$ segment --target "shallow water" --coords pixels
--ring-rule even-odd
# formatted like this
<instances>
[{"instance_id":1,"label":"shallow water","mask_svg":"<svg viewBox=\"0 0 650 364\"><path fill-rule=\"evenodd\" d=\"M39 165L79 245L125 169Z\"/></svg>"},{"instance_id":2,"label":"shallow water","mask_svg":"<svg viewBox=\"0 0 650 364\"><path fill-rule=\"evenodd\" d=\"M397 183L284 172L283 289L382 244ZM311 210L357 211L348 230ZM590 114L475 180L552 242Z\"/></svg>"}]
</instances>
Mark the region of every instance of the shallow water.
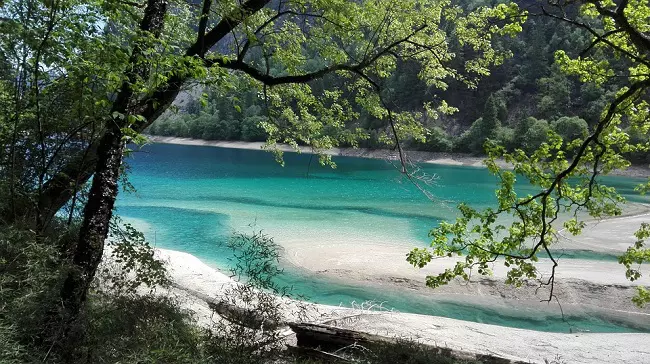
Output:
<instances>
[{"instance_id":1,"label":"shallow water","mask_svg":"<svg viewBox=\"0 0 650 364\"><path fill-rule=\"evenodd\" d=\"M263 230L281 245L284 239L301 239L307 245L316 237L322 241L335 232L337 239L353 238L361 236L387 241L406 242L411 246L428 244L427 232L442 219L454 218L456 204L463 201L477 207L488 206L494 202L495 179L485 169L455 166L428 165L421 167L424 173L437 177L434 185L427 188L436 197L433 202L400 176L396 168L386 161L355 158L335 158L338 168L321 167L311 155L285 154L286 167L279 166L269 153L258 151L159 144L146 147L129 158L130 181L139 192L132 194L121 194L117 204L119 215L137 225L156 246L191 253L211 265L223 269L229 267L232 254L223 244L234 231L247 232ZM594 317L561 317L523 309L500 310L448 302L435 301L423 295L405 295L403 291L358 287L327 279L287 266L281 282L294 287L294 292L320 303L349 306L351 302L375 301L383 303L383 307L406 312L429 314L507 326L559 332L586 330L597 332L633 332L638 330ZM633 186L642 180L617 178L612 180L634 201L644 201L631 193ZM566 253L565 257L611 260L615 257L596 253L575 251ZM535 192L523 183L519 190Z\"/></svg>"}]
</instances>

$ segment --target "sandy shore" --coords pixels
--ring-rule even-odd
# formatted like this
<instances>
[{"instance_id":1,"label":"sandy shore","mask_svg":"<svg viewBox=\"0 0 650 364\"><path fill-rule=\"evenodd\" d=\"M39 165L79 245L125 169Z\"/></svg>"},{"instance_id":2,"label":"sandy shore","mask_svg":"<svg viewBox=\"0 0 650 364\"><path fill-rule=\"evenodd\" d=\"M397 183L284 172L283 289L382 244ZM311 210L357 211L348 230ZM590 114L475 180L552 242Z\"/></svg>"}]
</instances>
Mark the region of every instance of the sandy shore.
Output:
<instances>
[{"instance_id":1,"label":"sandy shore","mask_svg":"<svg viewBox=\"0 0 650 364\"><path fill-rule=\"evenodd\" d=\"M339 307L308 304L307 322L326 322L331 325L350 328L371 333L396 337L413 339L426 343L481 354L491 354L505 358L533 363L542 363L558 358L567 363L610 363L615 364L640 363L650 356L650 349L647 345L650 339L650 334L609 334L579 333L567 334L539 332L470 322L439 317L393 312L382 312L352 309ZM209 297L218 299L228 286L235 284L229 277L211 268L190 254L167 250L157 250L158 257L165 260L175 288L165 294L176 294L185 306L193 311L199 322L208 323L212 318L206 302L199 297ZM289 302L285 314L286 320L296 320Z\"/></svg>"},{"instance_id":2,"label":"sandy shore","mask_svg":"<svg viewBox=\"0 0 650 364\"><path fill-rule=\"evenodd\" d=\"M485 157L479 157L468 154L413 151L408 151L407 154L409 159L414 162L447 165L453 165L477 167L484 167L483 161ZM266 143L258 142L230 141L215 141L198 139L174 137L152 136L147 137L151 142L158 143L185 145L208 146L226 148L244 149L253 150L263 150ZM334 148L323 152L333 156L344 156L375 159L382 159L397 160L398 156L396 152L388 149L344 148ZM641 178L650 177L650 166L632 166L627 169L614 171L610 175L616 175ZM281 144L276 147L285 152L296 152L291 146ZM300 147L301 153L311 153L314 151L309 147ZM499 163L503 167L509 166L504 160Z\"/></svg>"}]
</instances>

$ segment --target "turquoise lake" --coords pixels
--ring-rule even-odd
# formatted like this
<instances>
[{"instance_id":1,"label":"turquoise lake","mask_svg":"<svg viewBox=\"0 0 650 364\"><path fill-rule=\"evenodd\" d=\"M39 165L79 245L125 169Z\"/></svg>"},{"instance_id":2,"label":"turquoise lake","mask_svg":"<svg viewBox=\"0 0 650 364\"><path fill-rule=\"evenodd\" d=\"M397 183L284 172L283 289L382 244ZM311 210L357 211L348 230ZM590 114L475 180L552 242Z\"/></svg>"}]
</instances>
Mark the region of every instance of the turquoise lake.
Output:
<instances>
[{"instance_id":1,"label":"turquoise lake","mask_svg":"<svg viewBox=\"0 0 650 364\"><path fill-rule=\"evenodd\" d=\"M154 144L137 151L127 160L130 168L129 180L138 192L128 194L122 193L117 201L117 212L124 219L135 223L157 247L182 251L195 255L209 265L225 270L231 265L232 254L223 244L234 231L246 233L261 229L281 243L284 235L297 239L310 231L317 231L326 223L343 236L363 234L410 241L413 246L427 246L429 230L442 220L455 217L455 205L462 201L477 207L485 207L494 203L495 178L482 168L434 165L423 165L421 171L437 177L434 185L427 188L435 197L434 201L429 200L416 188L402 178L398 170L387 161L344 157L334 158L338 168L321 167L310 155L285 153L285 167L278 165L271 154L263 151L160 144ZM388 291L352 285L327 279L287 265L280 282L293 287L295 293L319 303L349 306L351 302L376 301L399 311L434 315L499 325L557 332L573 330L588 330L594 332L636 332L641 330L595 317L539 315L525 310L506 313L492 309L449 302L434 301L422 295L407 296L403 291ZM632 190L642 179L608 178L608 183L615 186L631 201L646 202ZM614 256L576 251L565 253L565 257L586 259L615 260ZM530 187L521 185L522 192Z\"/></svg>"}]
</instances>

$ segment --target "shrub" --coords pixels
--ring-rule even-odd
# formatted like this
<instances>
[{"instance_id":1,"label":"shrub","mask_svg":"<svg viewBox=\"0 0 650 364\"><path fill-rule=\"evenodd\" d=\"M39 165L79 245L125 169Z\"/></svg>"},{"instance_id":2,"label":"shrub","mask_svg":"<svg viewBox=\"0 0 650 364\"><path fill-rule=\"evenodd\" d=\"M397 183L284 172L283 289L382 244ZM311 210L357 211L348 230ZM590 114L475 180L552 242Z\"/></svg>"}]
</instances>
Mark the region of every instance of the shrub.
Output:
<instances>
[{"instance_id":1,"label":"shrub","mask_svg":"<svg viewBox=\"0 0 650 364\"><path fill-rule=\"evenodd\" d=\"M243 119L241 125L241 138L246 141L265 141L267 137L267 132L259 125L267 119L262 116L248 116Z\"/></svg>"},{"instance_id":2,"label":"shrub","mask_svg":"<svg viewBox=\"0 0 650 364\"><path fill-rule=\"evenodd\" d=\"M635 147L634 149L638 149L630 152L625 155L632 163L639 164L650 164L650 153L647 152L647 146L650 142L650 138L647 134L636 128L630 127L626 130L630 138L629 143ZM636 148L636 146L640 146L641 148Z\"/></svg>"},{"instance_id":3,"label":"shrub","mask_svg":"<svg viewBox=\"0 0 650 364\"><path fill-rule=\"evenodd\" d=\"M25 346L30 346L37 342L50 342L58 333L54 323L56 314L52 309L59 306L59 287L62 282L67 265L61 254L69 244L68 240L75 239L74 228L70 233L66 227L54 224L53 230L58 230L56 235L40 235L30 230L23 230L11 227L4 227L0 235L0 321L13 327L16 338Z\"/></svg>"},{"instance_id":4,"label":"shrub","mask_svg":"<svg viewBox=\"0 0 650 364\"><path fill-rule=\"evenodd\" d=\"M432 152L450 152L453 148L453 142L451 138L442 128L438 127L432 127L428 132L425 143L419 145L419 149Z\"/></svg>"},{"instance_id":5,"label":"shrub","mask_svg":"<svg viewBox=\"0 0 650 364\"><path fill-rule=\"evenodd\" d=\"M529 153L533 152L535 150L543 143L547 141L550 128L547 121L543 120L540 120L530 117L520 121L516 126L514 132L514 147L519 148Z\"/></svg>"},{"instance_id":6,"label":"shrub","mask_svg":"<svg viewBox=\"0 0 650 364\"><path fill-rule=\"evenodd\" d=\"M31 361L28 355L29 350L20 342L20 336L17 329L15 327L0 320L0 362L4 364L19 364Z\"/></svg>"},{"instance_id":7,"label":"shrub","mask_svg":"<svg viewBox=\"0 0 650 364\"><path fill-rule=\"evenodd\" d=\"M114 295L136 295L138 291L143 285L147 287L150 293L156 288L161 287L166 288L171 284L164 263L154 257L154 249L145 239L144 235L129 224L123 224L117 216L110 224L109 236L111 252L109 259L104 259L94 283L96 290L105 290Z\"/></svg>"},{"instance_id":8,"label":"shrub","mask_svg":"<svg viewBox=\"0 0 650 364\"><path fill-rule=\"evenodd\" d=\"M168 298L150 295L140 296L123 296L102 295L93 297L88 308L85 339L77 348L79 361L90 363L192 363L205 362L201 351L202 333L192 322L188 313L181 310L176 302Z\"/></svg>"},{"instance_id":9,"label":"shrub","mask_svg":"<svg viewBox=\"0 0 650 364\"><path fill-rule=\"evenodd\" d=\"M496 130L488 128L486 124L483 120L483 118L479 118L459 137L454 146L454 150L460 152L479 154L484 154L484 144L487 139L491 139L496 135Z\"/></svg>"},{"instance_id":10,"label":"shrub","mask_svg":"<svg viewBox=\"0 0 650 364\"><path fill-rule=\"evenodd\" d=\"M279 257L278 247L271 238L259 232L251 234L234 234L226 244L233 252L234 258L231 270L232 276L241 280L240 284L232 285L223 295L223 300L210 306L216 314L225 319L215 320L211 326L205 346L207 354L217 362L225 364L244 364L276 359L283 353L283 336L277 328L283 322L283 297L287 296L288 288L277 285L276 280L282 272L277 266Z\"/></svg>"},{"instance_id":11,"label":"shrub","mask_svg":"<svg viewBox=\"0 0 650 364\"><path fill-rule=\"evenodd\" d=\"M183 339L193 333L194 327L180 314L176 305L167 300L150 296L140 297L134 290L141 284L158 285L166 280L160 264L153 259L153 251L140 240L141 235L128 227L122 238L123 243L115 251L115 257L122 261L124 270L114 273L110 290L96 290L100 287L95 284L88 295L86 307L78 317L70 318L60 315L60 290L69 268L68 262L69 248L75 244L79 232L74 225L70 227L55 220L50 230L38 234L30 230L23 230L12 227L4 227L0 233L0 363L68 362L89 363L141 362L195 362L191 360L179 361L192 347L195 352L198 346Z\"/></svg>"},{"instance_id":12,"label":"shrub","mask_svg":"<svg viewBox=\"0 0 650 364\"><path fill-rule=\"evenodd\" d=\"M495 141L500 145L504 147L508 150L513 150L515 146L515 133L514 129L507 127L503 126L498 128L495 137Z\"/></svg>"},{"instance_id":13,"label":"shrub","mask_svg":"<svg viewBox=\"0 0 650 364\"><path fill-rule=\"evenodd\" d=\"M581 139L585 138L588 134L589 130L588 125L586 121L578 117L566 117L566 116L558 119L551 124L551 128L559 135L561 136L565 145L577 139Z\"/></svg>"}]
</instances>

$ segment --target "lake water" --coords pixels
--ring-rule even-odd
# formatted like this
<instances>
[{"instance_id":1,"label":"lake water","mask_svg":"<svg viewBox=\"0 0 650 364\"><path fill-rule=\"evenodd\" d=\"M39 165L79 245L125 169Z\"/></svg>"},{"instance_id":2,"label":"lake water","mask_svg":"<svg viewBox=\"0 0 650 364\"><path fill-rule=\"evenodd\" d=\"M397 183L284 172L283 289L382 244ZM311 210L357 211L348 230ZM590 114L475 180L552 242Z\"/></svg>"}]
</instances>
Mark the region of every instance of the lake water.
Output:
<instances>
[{"instance_id":1,"label":"lake water","mask_svg":"<svg viewBox=\"0 0 650 364\"><path fill-rule=\"evenodd\" d=\"M494 203L495 178L482 168L433 165L422 166L422 172L436 177L435 184L427 188L436 196L433 203L416 188L402 178L398 170L387 161L355 158L335 158L338 168L321 167L311 155L285 154L286 167L280 166L269 152L192 146L155 144L136 152L129 158L130 174L129 179L136 189L136 193L119 195L117 213L126 220L134 222L156 246L191 253L210 265L226 270L233 254L223 244L234 231L247 232L262 230L281 244L283 238L314 237L325 226L336 229L338 235L345 237L371 236L396 241L409 241L412 246L428 246L428 230L442 220L455 216L455 207L461 200L477 207L485 207ZM406 312L428 314L486 323L544 331L567 332L569 328L597 332L634 332L640 330L590 316L561 317L524 309L506 312L457 303L434 301L422 295L406 295L402 292L349 285L286 266L281 282L293 286L295 293L304 295L314 302L337 305L370 300L384 303L384 307ZM630 200L643 201L632 189L641 180L613 178L608 181L617 186ZM574 258L614 260L616 257L587 252L571 252ZM531 187L521 186L522 191Z\"/></svg>"}]
</instances>

